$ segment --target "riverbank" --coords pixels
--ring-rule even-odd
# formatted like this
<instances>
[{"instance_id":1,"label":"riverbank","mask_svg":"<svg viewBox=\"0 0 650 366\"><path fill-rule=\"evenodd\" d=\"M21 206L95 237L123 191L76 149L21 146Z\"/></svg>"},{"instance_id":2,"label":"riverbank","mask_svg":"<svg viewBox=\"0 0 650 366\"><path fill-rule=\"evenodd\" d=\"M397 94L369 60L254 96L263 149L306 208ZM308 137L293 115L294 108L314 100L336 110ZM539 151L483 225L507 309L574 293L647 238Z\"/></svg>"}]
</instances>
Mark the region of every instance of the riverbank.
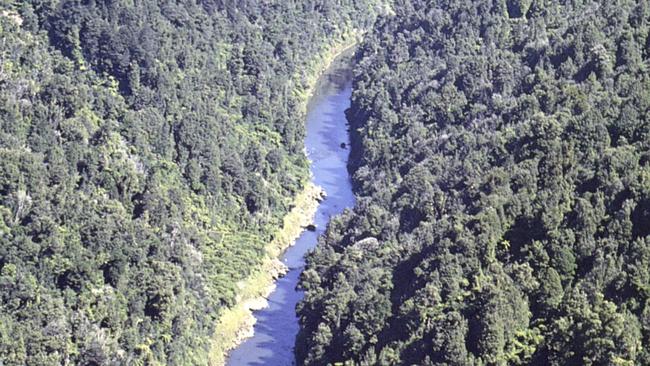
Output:
<instances>
[{"instance_id":1,"label":"riverbank","mask_svg":"<svg viewBox=\"0 0 650 366\"><path fill-rule=\"evenodd\" d=\"M260 266L244 281L237 285L240 289L236 306L222 311L213 338L210 354L209 364L213 366L219 366L224 364L229 351L239 345L244 340L252 336L256 320L252 312L265 308L268 304L266 299L275 287L275 281L287 272L287 267L278 259L286 249L292 245L307 225L311 224L319 202L323 198L324 191L308 180L303 191L297 195L294 200L293 209L285 216L282 227L278 231L274 239L266 248L266 254ZM305 69L302 74L296 77L304 87L296 90L297 96L302 100L302 113L305 117L310 98L316 89L319 79L329 68L339 56L352 49L357 43L360 32L355 31L344 36L340 42L332 46L315 59L311 67Z\"/></svg>"},{"instance_id":2,"label":"riverbank","mask_svg":"<svg viewBox=\"0 0 650 366\"><path fill-rule=\"evenodd\" d=\"M316 59L312 67L308 68L304 76L306 83L306 87L302 92L298 90L296 91L301 99L302 101L302 109L301 113L306 114L307 108L309 104L309 100L314 93L315 90L318 85L318 81L333 64L337 59L357 46L362 36L362 32L355 30L348 33L342 37L342 41L333 46L318 57Z\"/></svg>"},{"instance_id":3,"label":"riverbank","mask_svg":"<svg viewBox=\"0 0 650 366\"><path fill-rule=\"evenodd\" d=\"M244 281L237 284L240 289L236 305L223 311L220 316L219 320L213 339L209 362L210 365L223 365L228 351L234 348L244 340L252 335L255 322L253 311L262 309L267 306L267 298L274 289L276 280L287 272L287 268L278 258L297 238L307 225L311 224L319 201L323 198L323 190L309 182L304 190L294 199L295 206L284 218L282 228L278 230L273 241L266 247L266 254L260 266Z\"/></svg>"}]
</instances>

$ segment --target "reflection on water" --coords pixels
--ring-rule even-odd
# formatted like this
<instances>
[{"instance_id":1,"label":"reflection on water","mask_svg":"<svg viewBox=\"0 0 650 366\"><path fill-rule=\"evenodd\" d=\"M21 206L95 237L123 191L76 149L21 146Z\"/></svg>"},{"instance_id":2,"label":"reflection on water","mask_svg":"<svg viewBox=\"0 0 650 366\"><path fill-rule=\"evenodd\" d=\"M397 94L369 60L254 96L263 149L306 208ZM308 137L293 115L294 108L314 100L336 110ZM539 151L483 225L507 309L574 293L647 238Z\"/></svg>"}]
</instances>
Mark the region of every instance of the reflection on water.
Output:
<instances>
[{"instance_id":1,"label":"reflection on water","mask_svg":"<svg viewBox=\"0 0 650 366\"><path fill-rule=\"evenodd\" d=\"M347 162L349 150L341 147L341 143L349 144L349 136L347 130L347 123L344 112L350 106L351 86L351 75L348 65L340 61L322 77L316 93L309 103L306 126L307 132L305 142L307 152L312 164L313 182L326 190L328 197L319 205L314 222L318 229L314 232L304 231L293 246L284 254L283 261L290 269L289 273L278 281L276 290L269 296L269 307L254 313L257 320L254 337L247 340L230 353L228 362L230 366L249 365L267 365L278 366L295 364L293 349L299 326L294 309L304 294L296 289L300 273L303 269L305 253L316 245L318 236L322 233L331 216L341 213L345 208L354 206L354 198L347 170Z\"/></svg>"}]
</instances>

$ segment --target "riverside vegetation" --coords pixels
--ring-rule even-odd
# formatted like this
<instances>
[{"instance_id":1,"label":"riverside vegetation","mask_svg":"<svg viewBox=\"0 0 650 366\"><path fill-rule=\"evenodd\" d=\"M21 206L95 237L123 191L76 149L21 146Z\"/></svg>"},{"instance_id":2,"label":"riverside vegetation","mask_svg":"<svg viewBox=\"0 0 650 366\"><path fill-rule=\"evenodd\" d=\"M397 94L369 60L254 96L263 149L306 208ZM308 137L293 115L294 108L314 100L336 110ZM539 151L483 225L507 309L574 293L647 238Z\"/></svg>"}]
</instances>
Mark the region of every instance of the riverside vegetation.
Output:
<instances>
[{"instance_id":1,"label":"riverside vegetation","mask_svg":"<svg viewBox=\"0 0 650 366\"><path fill-rule=\"evenodd\" d=\"M353 127L351 168L358 200L355 209L334 220L309 260L301 280L307 294L298 309L302 328L296 349L300 364L422 365L650 365L650 4L643 0L397 0L394 5L394 15L380 19L358 50L350 121Z\"/></svg>"},{"instance_id":2,"label":"riverside vegetation","mask_svg":"<svg viewBox=\"0 0 650 366\"><path fill-rule=\"evenodd\" d=\"M207 364L214 331L219 314L236 303L240 282L250 277L268 257L268 247L308 180L308 164L303 151L305 94L311 83L314 60L355 30L368 28L380 7L372 1L200 1L0 0L0 297L0 360L4 365L105 364L156 365Z\"/></svg>"}]
</instances>

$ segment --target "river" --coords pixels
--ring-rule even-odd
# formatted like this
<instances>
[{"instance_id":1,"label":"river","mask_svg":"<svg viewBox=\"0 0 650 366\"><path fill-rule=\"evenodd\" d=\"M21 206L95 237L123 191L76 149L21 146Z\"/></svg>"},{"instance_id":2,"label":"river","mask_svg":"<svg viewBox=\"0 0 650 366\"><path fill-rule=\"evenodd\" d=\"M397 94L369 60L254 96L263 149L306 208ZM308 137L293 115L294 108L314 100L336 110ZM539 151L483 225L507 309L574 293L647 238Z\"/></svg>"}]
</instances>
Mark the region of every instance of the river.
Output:
<instances>
[{"instance_id":1,"label":"river","mask_svg":"<svg viewBox=\"0 0 650 366\"><path fill-rule=\"evenodd\" d=\"M306 130L305 147L311 163L312 179L315 184L323 188L327 194L327 198L318 206L314 221L316 231L304 231L292 246L285 253L282 260L291 269L286 275L277 281L277 287L269 297L269 307L254 313L257 320L254 330L254 336L246 340L229 354L227 365L232 366L249 365L253 366L262 365L280 366L296 364L293 350L299 327L295 309L297 304L303 297L302 291L295 290L305 263L304 255L316 245L318 236L322 234L331 217L354 205L354 197L347 169L349 150L349 138L347 122L344 111L350 106L351 86L350 66L343 60L338 60L321 78L314 94L310 100L306 118Z\"/></svg>"}]
</instances>

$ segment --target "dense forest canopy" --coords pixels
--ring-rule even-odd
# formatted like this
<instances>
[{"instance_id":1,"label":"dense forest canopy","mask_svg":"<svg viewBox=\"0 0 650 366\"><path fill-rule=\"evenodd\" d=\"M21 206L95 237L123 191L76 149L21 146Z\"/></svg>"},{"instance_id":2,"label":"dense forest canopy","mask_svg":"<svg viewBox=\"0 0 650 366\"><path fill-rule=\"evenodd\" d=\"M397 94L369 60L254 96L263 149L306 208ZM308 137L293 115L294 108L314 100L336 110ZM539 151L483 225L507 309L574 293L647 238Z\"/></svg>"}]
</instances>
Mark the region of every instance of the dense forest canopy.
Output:
<instances>
[{"instance_id":1,"label":"dense forest canopy","mask_svg":"<svg viewBox=\"0 0 650 366\"><path fill-rule=\"evenodd\" d=\"M369 27L377 9L373 1L252 1L189 0L175 1L37 0L0 2L0 365L206 364L208 347L219 309L235 303L236 283L251 271L309 173L302 146L304 94L314 59L353 30Z\"/></svg>"},{"instance_id":2,"label":"dense forest canopy","mask_svg":"<svg viewBox=\"0 0 650 366\"><path fill-rule=\"evenodd\" d=\"M333 221L318 247L311 255L301 281L307 295L299 307L302 328L297 347L299 362L316 365L347 361L364 365L649 365L650 357L650 4L644 0L397 0L394 16L381 19L367 36L357 55L352 108L348 115L353 128L353 156L351 167L358 197L356 208Z\"/></svg>"}]
</instances>

